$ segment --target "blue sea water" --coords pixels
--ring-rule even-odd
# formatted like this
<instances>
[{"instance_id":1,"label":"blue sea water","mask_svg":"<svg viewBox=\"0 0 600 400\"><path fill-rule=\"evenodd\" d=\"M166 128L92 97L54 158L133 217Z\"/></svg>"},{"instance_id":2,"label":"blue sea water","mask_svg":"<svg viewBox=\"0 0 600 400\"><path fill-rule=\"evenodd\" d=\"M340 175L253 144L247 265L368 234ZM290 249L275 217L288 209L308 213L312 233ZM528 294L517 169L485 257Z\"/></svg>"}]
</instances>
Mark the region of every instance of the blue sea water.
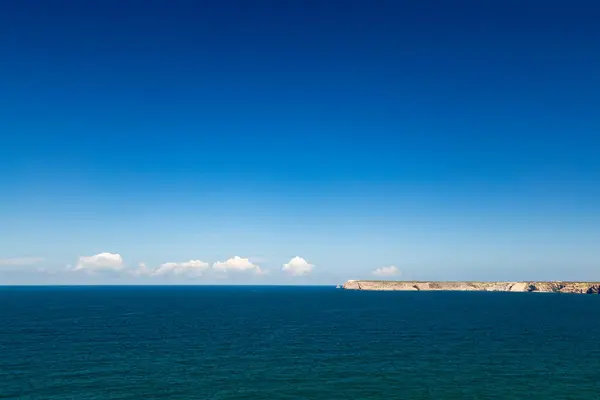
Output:
<instances>
[{"instance_id":1,"label":"blue sea water","mask_svg":"<svg viewBox=\"0 0 600 400\"><path fill-rule=\"evenodd\" d=\"M411 292L373 292L345 291L327 287L0 287L0 399L13 399L437 399L600 399L600 296L586 295L513 293Z\"/></svg>"}]
</instances>

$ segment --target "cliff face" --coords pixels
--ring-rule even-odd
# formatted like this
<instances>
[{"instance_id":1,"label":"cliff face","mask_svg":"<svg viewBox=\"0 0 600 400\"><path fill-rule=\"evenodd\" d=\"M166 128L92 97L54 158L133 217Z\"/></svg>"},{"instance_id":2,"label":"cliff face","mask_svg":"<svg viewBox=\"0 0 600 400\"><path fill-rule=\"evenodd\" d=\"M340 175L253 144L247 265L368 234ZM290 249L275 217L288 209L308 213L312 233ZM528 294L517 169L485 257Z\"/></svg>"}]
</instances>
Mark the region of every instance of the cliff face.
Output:
<instances>
[{"instance_id":1,"label":"cliff face","mask_svg":"<svg viewBox=\"0 0 600 400\"><path fill-rule=\"evenodd\" d=\"M600 282L538 282L534 281L524 282L454 282L450 281L444 282L394 281L371 281L351 280L342 285L342 289L353 290L399 291L491 291L514 292L545 292L568 293L595 294L600 294Z\"/></svg>"}]
</instances>

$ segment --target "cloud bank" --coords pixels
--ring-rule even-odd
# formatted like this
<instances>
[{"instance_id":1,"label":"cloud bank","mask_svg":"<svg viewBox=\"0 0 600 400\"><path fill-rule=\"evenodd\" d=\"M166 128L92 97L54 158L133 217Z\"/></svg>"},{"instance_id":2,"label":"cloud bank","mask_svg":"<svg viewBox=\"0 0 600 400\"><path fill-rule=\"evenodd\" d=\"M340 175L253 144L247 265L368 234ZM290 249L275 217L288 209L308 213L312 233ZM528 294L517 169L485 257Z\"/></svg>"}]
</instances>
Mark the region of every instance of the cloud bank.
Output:
<instances>
[{"instance_id":1,"label":"cloud bank","mask_svg":"<svg viewBox=\"0 0 600 400\"><path fill-rule=\"evenodd\" d=\"M217 261L212 266L208 263L197 259L183 262L166 262L155 268L148 267L146 263L140 263L137 268L126 268L124 261L120 254L104 252L91 256L80 256L75 267L67 266L67 271L84 271L92 274L103 272L119 273L124 276L153 278L156 277L188 277L186 278L199 277L214 272L223 276L229 273L252 273L257 275L261 275L265 274L261 267L246 258L235 256L224 261Z\"/></svg>"},{"instance_id":2,"label":"cloud bank","mask_svg":"<svg viewBox=\"0 0 600 400\"><path fill-rule=\"evenodd\" d=\"M180 262L169 261L156 266L150 266L143 262L134 267L126 264L123 258L119 253L103 252L93 255L79 256L74 266L68 265L64 269L38 268L37 271L46 275L64 276L67 280L75 278L68 278L71 274L84 272L91 277L101 277L120 280L125 282L129 279L179 278L183 279L200 277L210 279L240 279L246 277L267 275L269 271L263 269L257 262L257 258L234 256L224 261L218 261L211 263L196 259ZM305 259L299 256L295 256L282 266L281 271L292 276L308 276L314 271L314 266ZM0 265L28 265L44 260L43 258L15 258L11 259L0 259Z\"/></svg>"}]
</instances>

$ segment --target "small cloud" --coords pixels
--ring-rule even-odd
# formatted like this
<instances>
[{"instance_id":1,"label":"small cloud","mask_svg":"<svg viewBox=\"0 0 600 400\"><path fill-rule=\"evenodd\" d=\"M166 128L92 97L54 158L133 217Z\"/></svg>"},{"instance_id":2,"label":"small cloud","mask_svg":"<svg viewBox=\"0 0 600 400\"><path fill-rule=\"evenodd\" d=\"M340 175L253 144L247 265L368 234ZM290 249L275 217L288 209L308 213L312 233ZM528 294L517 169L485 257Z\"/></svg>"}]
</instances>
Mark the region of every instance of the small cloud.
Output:
<instances>
[{"instance_id":1,"label":"small cloud","mask_svg":"<svg viewBox=\"0 0 600 400\"><path fill-rule=\"evenodd\" d=\"M294 276L308 275L313 269L314 265L310 264L302 257L297 256L292 258L288 263L284 264L282 270L289 273Z\"/></svg>"},{"instance_id":2,"label":"small cloud","mask_svg":"<svg viewBox=\"0 0 600 400\"><path fill-rule=\"evenodd\" d=\"M151 275L154 276L177 275L177 276L190 275L195 276L202 275L210 266L209 264L200 260L190 260L190 261L178 263L176 262L169 262L161 264L158 268L151 272Z\"/></svg>"},{"instance_id":3,"label":"small cloud","mask_svg":"<svg viewBox=\"0 0 600 400\"><path fill-rule=\"evenodd\" d=\"M259 266L253 263L247 258L243 258L238 256L233 257L223 262L216 262L212 265L214 269L219 272L227 272L231 271L238 272L253 272L261 275L265 273Z\"/></svg>"},{"instance_id":4,"label":"small cloud","mask_svg":"<svg viewBox=\"0 0 600 400\"><path fill-rule=\"evenodd\" d=\"M45 258L37 257L15 257L17 258L12 258L0 259L0 266L23 266L34 265L39 263L45 261Z\"/></svg>"},{"instance_id":5,"label":"small cloud","mask_svg":"<svg viewBox=\"0 0 600 400\"><path fill-rule=\"evenodd\" d=\"M395 276L400 274L400 270L395 266L389 266L385 267L382 267L375 270L372 273L377 276L384 277Z\"/></svg>"},{"instance_id":6,"label":"small cloud","mask_svg":"<svg viewBox=\"0 0 600 400\"><path fill-rule=\"evenodd\" d=\"M91 256L80 256L78 262L73 271L86 271L90 272L111 271L115 272L120 271L124 268L124 263L120 254L116 254L104 252Z\"/></svg>"}]
</instances>

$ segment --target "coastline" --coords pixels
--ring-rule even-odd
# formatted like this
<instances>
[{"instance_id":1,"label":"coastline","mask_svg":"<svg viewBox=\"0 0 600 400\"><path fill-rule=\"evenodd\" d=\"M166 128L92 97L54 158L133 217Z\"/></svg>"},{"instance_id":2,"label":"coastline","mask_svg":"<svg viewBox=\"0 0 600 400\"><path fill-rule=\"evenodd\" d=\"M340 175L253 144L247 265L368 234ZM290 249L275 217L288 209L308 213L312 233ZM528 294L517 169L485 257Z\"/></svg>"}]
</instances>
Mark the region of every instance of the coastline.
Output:
<instances>
[{"instance_id":1,"label":"coastline","mask_svg":"<svg viewBox=\"0 0 600 400\"><path fill-rule=\"evenodd\" d=\"M557 281L530 281L500 282L460 281L394 281L372 280L349 280L341 286L342 289L349 290L386 291L484 291L509 292L564 293L589 294L600 294L600 282L579 282Z\"/></svg>"}]
</instances>

